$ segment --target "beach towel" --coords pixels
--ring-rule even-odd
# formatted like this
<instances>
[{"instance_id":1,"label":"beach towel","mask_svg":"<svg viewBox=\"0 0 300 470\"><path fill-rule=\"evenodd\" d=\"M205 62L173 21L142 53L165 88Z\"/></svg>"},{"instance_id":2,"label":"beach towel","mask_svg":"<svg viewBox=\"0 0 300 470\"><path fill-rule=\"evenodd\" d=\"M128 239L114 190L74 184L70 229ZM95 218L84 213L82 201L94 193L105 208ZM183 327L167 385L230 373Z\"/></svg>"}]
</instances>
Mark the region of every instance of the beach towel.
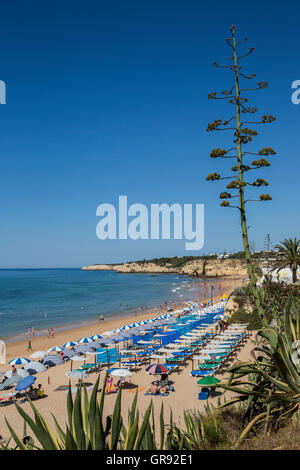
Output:
<instances>
[{"instance_id":1,"label":"beach towel","mask_svg":"<svg viewBox=\"0 0 300 470\"><path fill-rule=\"evenodd\" d=\"M154 395L150 392L146 392L145 395L146 396L150 395L153 396L167 396L170 394L168 393L161 393Z\"/></svg>"},{"instance_id":2,"label":"beach towel","mask_svg":"<svg viewBox=\"0 0 300 470\"><path fill-rule=\"evenodd\" d=\"M124 391L132 393L135 393L136 391L139 392L145 389L145 387L135 387L137 388L127 389L128 390L124 389Z\"/></svg>"},{"instance_id":3,"label":"beach towel","mask_svg":"<svg viewBox=\"0 0 300 470\"><path fill-rule=\"evenodd\" d=\"M60 386L53 391L63 391L68 390L68 386L66 385L62 385L64 386Z\"/></svg>"}]
</instances>

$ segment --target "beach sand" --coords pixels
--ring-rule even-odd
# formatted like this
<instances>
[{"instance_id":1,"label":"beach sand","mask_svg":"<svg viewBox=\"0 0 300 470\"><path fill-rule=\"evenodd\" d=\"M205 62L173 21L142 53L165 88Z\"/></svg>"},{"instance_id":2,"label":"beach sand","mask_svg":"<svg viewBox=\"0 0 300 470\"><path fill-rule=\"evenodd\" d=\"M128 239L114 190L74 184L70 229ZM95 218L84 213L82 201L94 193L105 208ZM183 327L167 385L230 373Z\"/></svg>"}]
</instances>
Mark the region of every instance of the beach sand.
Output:
<instances>
[{"instance_id":1,"label":"beach sand","mask_svg":"<svg viewBox=\"0 0 300 470\"><path fill-rule=\"evenodd\" d=\"M133 374L131 381L139 387L139 393L138 406L142 415L152 397L154 404L156 420L158 419L162 402L164 403L165 419L168 423L170 408L173 412L173 418L177 424L182 423L184 410L199 410L204 411L204 402L197 399L200 388L195 378L190 377L189 373L193 367L190 360L185 368L181 368L180 374L172 373L169 378L174 382L175 392L171 393L166 397L153 397L144 395L146 390L154 379L145 372L145 366ZM48 397L34 403L50 425L54 427L53 419L51 413L55 415L59 423L64 427L67 415L66 405L67 393L63 391L54 391L58 386L68 385L69 379L65 374L70 370L71 361L62 365L50 368L45 372L38 374L36 385L41 383ZM120 318L61 331L52 338L45 336L36 337L32 338L32 352L40 350L48 350L51 346L60 345L69 340L76 340L81 337L112 330L123 325L153 317L153 312L128 317ZM0 434L6 439L9 435L5 420L5 416L15 429L22 433L23 421L13 404L6 407L0 407ZM7 362L18 356L28 357L31 352L27 355L27 340L7 344ZM222 288L223 294L229 294L237 286L242 285L242 278L222 279ZM125 418L134 397L134 393L124 390L122 396L122 409ZM105 415L111 414L116 396L112 395L105 398ZM239 355L238 360L244 360L248 359L252 347L250 339ZM93 373L85 381L90 384L94 384L99 374ZM29 403L23 403L22 409L32 415ZM105 368L100 373L101 388L105 373ZM7 370L10 366L1 365L1 371ZM4 398L7 392L0 392L0 398ZM77 380L73 380L72 384L75 388Z\"/></svg>"}]
</instances>

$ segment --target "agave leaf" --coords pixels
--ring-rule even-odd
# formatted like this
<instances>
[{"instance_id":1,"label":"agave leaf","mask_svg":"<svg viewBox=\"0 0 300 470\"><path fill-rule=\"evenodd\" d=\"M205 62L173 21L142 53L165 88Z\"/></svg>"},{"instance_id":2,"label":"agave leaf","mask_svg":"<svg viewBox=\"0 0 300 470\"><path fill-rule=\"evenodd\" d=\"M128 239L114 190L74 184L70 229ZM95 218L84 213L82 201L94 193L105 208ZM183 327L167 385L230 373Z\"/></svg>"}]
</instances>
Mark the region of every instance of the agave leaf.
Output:
<instances>
[{"instance_id":1,"label":"agave leaf","mask_svg":"<svg viewBox=\"0 0 300 470\"><path fill-rule=\"evenodd\" d=\"M121 387L118 393L112 417L111 432L110 446L110 450L116 450L120 432L122 424L121 419Z\"/></svg>"},{"instance_id":2,"label":"agave leaf","mask_svg":"<svg viewBox=\"0 0 300 470\"><path fill-rule=\"evenodd\" d=\"M13 428L10 425L6 418L5 419L6 423L17 446L21 450L27 450L26 446L24 445L22 441L15 432Z\"/></svg>"},{"instance_id":3,"label":"agave leaf","mask_svg":"<svg viewBox=\"0 0 300 470\"><path fill-rule=\"evenodd\" d=\"M98 376L94 386L90 397L89 408L88 418L89 424L89 439L93 440L92 439L96 414L97 402L97 393L99 384L100 376L99 374Z\"/></svg>"},{"instance_id":4,"label":"agave leaf","mask_svg":"<svg viewBox=\"0 0 300 470\"><path fill-rule=\"evenodd\" d=\"M138 435L135 446L134 447L135 450L139 450L140 448L141 443L144 437L144 436L149 419L153 404L152 405L152 400L145 413L143 421L140 429Z\"/></svg>"},{"instance_id":5,"label":"agave leaf","mask_svg":"<svg viewBox=\"0 0 300 470\"><path fill-rule=\"evenodd\" d=\"M77 445L79 450L84 450L86 449L86 445L85 436L83 429L82 409L81 402L81 385L78 385L78 386L74 402L72 417L72 432Z\"/></svg>"},{"instance_id":6,"label":"agave leaf","mask_svg":"<svg viewBox=\"0 0 300 470\"><path fill-rule=\"evenodd\" d=\"M164 446L165 435L164 422L164 414L163 401L161 405L160 418L160 450L163 450Z\"/></svg>"}]
</instances>

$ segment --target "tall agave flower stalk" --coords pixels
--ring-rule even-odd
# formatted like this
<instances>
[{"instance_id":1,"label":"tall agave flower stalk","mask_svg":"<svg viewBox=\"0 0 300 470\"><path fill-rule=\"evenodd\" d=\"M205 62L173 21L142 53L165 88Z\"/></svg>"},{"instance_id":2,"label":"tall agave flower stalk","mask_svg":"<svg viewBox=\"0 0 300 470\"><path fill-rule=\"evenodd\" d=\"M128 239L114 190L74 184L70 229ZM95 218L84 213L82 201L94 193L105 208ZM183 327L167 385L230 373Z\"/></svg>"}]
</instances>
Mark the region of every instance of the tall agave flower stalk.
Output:
<instances>
[{"instance_id":1,"label":"tall agave flower stalk","mask_svg":"<svg viewBox=\"0 0 300 470\"><path fill-rule=\"evenodd\" d=\"M300 404L300 357L298 350L300 343L300 308L292 312L290 300L287 306L283 319L277 316L277 325L260 331L257 336L262 340L262 345L252 351L253 360L235 365L230 369L231 375L227 383L219 383L218 387L235 393L238 395L221 406L223 407L239 402L245 401L244 422L248 423L236 444L238 447L255 425L264 423L267 430L269 423L277 425L287 416L291 416L298 411Z\"/></svg>"}]
</instances>

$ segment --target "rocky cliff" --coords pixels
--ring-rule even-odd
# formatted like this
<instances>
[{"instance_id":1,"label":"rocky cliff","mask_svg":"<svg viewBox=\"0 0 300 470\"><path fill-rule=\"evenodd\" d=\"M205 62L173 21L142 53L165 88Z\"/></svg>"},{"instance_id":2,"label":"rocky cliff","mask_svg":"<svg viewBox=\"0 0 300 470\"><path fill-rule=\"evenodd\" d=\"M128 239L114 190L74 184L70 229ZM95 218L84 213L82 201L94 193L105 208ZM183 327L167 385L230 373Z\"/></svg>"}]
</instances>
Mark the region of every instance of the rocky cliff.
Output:
<instances>
[{"instance_id":1,"label":"rocky cliff","mask_svg":"<svg viewBox=\"0 0 300 470\"><path fill-rule=\"evenodd\" d=\"M86 270L113 270L122 273L171 273L184 274L197 277L221 277L234 276L243 277L247 276L246 264L244 260L236 259L216 259L208 260L198 259L186 263L180 267L175 267L168 263L161 265L151 262L128 262L123 264L115 265L98 264L84 267L81 269Z\"/></svg>"}]
</instances>

